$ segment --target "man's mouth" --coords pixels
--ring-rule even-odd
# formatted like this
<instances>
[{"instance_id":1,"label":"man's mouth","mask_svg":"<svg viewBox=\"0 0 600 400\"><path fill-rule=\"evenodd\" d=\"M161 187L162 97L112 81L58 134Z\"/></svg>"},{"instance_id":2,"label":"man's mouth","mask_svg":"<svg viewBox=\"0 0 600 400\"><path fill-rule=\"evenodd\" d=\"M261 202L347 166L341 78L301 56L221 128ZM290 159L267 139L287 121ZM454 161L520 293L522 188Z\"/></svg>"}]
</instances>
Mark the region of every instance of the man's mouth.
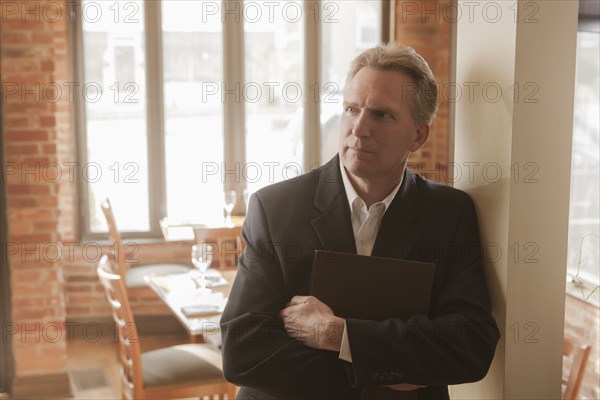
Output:
<instances>
[{"instance_id":1,"label":"man's mouth","mask_svg":"<svg viewBox=\"0 0 600 400\"><path fill-rule=\"evenodd\" d=\"M362 148L352 147L348 147L351 149L355 151L356 153L361 154L375 154L375 152Z\"/></svg>"}]
</instances>

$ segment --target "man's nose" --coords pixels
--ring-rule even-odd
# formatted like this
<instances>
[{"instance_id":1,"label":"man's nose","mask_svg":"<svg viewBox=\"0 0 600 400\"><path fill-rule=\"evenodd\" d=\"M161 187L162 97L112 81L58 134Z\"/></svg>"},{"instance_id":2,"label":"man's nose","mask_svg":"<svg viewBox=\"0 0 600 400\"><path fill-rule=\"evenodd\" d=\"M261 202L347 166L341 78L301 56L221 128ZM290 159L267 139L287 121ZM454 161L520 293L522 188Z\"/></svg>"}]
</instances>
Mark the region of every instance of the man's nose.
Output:
<instances>
[{"instance_id":1,"label":"man's nose","mask_svg":"<svg viewBox=\"0 0 600 400\"><path fill-rule=\"evenodd\" d=\"M367 113L364 111L354 119L352 129L352 134L357 137L361 138L370 137L371 135L371 125Z\"/></svg>"}]
</instances>

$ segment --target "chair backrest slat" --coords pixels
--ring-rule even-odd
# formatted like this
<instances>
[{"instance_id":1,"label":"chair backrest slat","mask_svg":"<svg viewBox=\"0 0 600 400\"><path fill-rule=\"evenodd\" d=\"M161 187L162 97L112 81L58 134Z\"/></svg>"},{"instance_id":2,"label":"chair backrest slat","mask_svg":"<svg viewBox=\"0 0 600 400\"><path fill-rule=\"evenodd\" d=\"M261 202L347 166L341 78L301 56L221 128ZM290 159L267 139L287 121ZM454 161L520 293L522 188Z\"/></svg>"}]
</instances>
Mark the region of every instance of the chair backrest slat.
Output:
<instances>
[{"instance_id":1,"label":"chair backrest slat","mask_svg":"<svg viewBox=\"0 0 600 400\"><path fill-rule=\"evenodd\" d=\"M109 235L113 241L117 242L121 242L121 237L120 233L117 228L117 226L111 204L110 200L107 198L101 202L101 208L104 215L106 219L108 227Z\"/></svg>"},{"instance_id":2,"label":"chair backrest slat","mask_svg":"<svg viewBox=\"0 0 600 400\"><path fill-rule=\"evenodd\" d=\"M110 201L107 197L105 200L101 202L101 208L107 222L109 239L113 241L113 246L111 246L113 250L113 256L118 267L118 272L124 281L125 279L127 269L126 264L126 258L125 249L123 244L121 235L118 229Z\"/></svg>"},{"instance_id":3,"label":"chair backrest slat","mask_svg":"<svg viewBox=\"0 0 600 400\"><path fill-rule=\"evenodd\" d=\"M141 366L141 354L138 333L129 302L123 280L119 274L115 274L108 257L104 254L101 258L98 264L97 271L98 276L105 289L106 296L110 306L114 322L118 333L119 343L119 359L122 371L122 379L127 380L123 383L129 383L138 393L132 393L134 398L139 397L143 387L143 380Z\"/></svg>"},{"instance_id":4,"label":"chair backrest slat","mask_svg":"<svg viewBox=\"0 0 600 400\"><path fill-rule=\"evenodd\" d=\"M577 345L567 338L563 338L563 356L570 359L570 366L568 376L562 381L565 385L565 389L561 399L573 399L577 398L585 373L587 363L591 350L591 345Z\"/></svg>"}]
</instances>

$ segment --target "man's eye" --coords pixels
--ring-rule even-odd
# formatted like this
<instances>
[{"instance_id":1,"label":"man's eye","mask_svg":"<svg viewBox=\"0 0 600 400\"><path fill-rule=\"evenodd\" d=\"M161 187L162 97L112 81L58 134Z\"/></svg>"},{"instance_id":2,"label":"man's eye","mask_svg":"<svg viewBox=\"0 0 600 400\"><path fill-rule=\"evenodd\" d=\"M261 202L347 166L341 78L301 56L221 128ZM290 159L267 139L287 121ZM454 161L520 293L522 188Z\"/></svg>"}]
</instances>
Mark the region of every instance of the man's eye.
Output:
<instances>
[{"instance_id":1,"label":"man's eye","mask_svg":"<svg viewBox=\"0 0 600 400\"><path fill-rule=\"evenodd\" d=\"M385 118L391 116L387 113L382 111L373 111L372 114L375 118Z\"/></svg>"},{"instance_id":2,"label":"man's eye","mask_svg":"<svg viewBox=\"0 0 600 400\"><path fill-rule=\"evenodd\" d=\"M355 108L351 106L347 106L345 110L346 112L351 113L355 113L359 111Z\"/></svg>"}]
</instances>

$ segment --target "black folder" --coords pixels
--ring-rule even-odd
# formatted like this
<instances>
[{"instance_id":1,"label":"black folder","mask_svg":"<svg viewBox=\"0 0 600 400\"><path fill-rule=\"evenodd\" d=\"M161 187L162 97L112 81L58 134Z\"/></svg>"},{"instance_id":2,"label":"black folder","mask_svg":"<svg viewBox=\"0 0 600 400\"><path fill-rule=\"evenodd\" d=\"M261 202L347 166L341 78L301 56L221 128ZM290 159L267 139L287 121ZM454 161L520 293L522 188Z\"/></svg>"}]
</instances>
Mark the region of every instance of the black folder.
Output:
<instances>
[{"instance_id":1,"label":"black folder","mask_svg":"<svg viewBox=\"0 0 600 400\"><path fill-rule=\"evenodd\" d=\"M329 306L337 317L373 320L378 321L393 317L406 320L414 315L428 315L434 271L434 263L429 263L320 250L315 250L310 293Z\"/></svg>"}]
</instances>

